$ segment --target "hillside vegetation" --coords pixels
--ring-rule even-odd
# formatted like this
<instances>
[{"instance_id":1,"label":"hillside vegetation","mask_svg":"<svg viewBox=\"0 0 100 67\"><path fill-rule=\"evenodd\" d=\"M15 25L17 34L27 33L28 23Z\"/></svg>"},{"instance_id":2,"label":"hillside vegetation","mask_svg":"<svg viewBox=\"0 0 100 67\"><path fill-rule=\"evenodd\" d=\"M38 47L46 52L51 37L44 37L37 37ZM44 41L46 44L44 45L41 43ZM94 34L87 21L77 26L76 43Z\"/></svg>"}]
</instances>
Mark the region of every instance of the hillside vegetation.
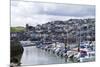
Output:
<instances>
[{"instance_id":1,"label":"hillside vegetation","mask_svg":"<svg viewBox=\"0 0 100 67\"><path fill-rule=\"evenodd\" d=\"M26 30L24 29L26 28L22 27L18 26L20 27L10 27L10 32L24 32Z\"/></svg>"}]
</instances>

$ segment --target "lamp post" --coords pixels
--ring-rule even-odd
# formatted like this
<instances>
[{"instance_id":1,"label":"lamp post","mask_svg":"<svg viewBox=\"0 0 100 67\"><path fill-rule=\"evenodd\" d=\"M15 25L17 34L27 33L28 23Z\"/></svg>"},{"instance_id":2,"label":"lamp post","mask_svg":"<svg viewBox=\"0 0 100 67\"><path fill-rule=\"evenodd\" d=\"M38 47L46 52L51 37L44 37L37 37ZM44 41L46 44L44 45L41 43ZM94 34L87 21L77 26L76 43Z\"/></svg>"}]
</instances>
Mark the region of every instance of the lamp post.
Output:
<instances>
[{"instance_id":1,"label":"lamp post","mask_svg":"<svg viewBox=\"0 0 100 67\"><path fill-rule=\"evenodd\" d=\"M65 62L67 62L68 56L66 51L67 47L65 46L68 46L67 42L68 44L67 40L68 38L66 37L68 36L64 37L64 42L65 48L64 48L66 53L65 58ZM68 33L67 32L67 34L68 34Z\"/></svg>"},{"instance_id":2,"label":"lamp post","mask_svg":"<svg viewBox=\"0 0 100 67\"><path fill-rule=\"evenodd\" d=\"M79 32L78 44L78 52L80 52L80 47L81 35L80 36L81 32L80 34L81 29L80 28L81 28L79 24Z\"/></svg>"}]
</instances>

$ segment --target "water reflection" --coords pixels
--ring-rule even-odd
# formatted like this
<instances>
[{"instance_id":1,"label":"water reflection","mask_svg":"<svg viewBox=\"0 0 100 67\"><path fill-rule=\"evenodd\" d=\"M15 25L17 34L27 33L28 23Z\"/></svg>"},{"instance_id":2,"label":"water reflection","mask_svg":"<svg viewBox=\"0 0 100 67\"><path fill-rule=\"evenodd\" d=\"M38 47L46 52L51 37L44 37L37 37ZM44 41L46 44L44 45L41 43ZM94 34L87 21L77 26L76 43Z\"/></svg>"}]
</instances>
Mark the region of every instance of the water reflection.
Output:
<instances>
[{"instance_id":1,"label":"water reflection","mask_svg":"<svg viewBox=\"0 0 100 67\"><path fill-rule=\"evenodd\" d=\"M57 56L51 52L46 52L45 50L39 49L34 46L30 46L32 47L24 47L24 51L21 62L22 62L22 65L34 65L47 64L54 64L61 63L65 63L65 59L58 56Z\"/></svg>"}]
</instances>

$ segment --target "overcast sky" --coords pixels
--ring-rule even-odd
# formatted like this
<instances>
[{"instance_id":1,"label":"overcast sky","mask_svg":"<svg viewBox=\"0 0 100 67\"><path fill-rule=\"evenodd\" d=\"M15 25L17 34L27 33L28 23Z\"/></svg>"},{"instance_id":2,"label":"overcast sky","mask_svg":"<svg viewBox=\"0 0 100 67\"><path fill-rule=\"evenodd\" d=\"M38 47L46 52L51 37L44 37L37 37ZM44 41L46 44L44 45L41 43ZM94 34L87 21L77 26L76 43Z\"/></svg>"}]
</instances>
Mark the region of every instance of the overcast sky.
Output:
<instances>
[{"instance_id":1,"label":"overcast sky","mask_svg":"<svg viewBox=\"0 0 100 67\"><path fill-rule=\"evenodd\" d=\"M68 20L70 18L76 18L91 17L95 17L95 6L93 5L82 5L66 4L62 4L48 3L32 2L16 1L11 1L11 26L25 26L26 24L27 23L33 26L36 26L37 24L41 24L45 23L49 21L58 20Z\"/></svg>"}]
</instances>

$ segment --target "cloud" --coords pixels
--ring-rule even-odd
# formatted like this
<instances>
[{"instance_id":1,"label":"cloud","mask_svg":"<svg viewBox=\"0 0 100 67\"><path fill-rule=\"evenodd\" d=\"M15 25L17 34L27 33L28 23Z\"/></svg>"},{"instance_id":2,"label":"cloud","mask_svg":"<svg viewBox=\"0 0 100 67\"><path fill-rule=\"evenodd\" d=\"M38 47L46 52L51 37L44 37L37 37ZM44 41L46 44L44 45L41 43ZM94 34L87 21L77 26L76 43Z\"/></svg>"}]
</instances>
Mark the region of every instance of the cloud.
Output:
<instances>
[{"instance_id":1,"label":"cloud","mask_svg":"<svg viewBox=\"0 0 100 67\"><path fill-rule=\"evenodd\" d=\"M66 4L61 4L49 3L45 3L31 2L15 1L11 1L11 26L25 26L26 23L28 23L34 26L38 25L36 24L41 24L45 23L49 21L56 20L66 20L70 17L86 17L95 16L95 6L93 5L82 5Z\"/></svg>"}]
</instances>

